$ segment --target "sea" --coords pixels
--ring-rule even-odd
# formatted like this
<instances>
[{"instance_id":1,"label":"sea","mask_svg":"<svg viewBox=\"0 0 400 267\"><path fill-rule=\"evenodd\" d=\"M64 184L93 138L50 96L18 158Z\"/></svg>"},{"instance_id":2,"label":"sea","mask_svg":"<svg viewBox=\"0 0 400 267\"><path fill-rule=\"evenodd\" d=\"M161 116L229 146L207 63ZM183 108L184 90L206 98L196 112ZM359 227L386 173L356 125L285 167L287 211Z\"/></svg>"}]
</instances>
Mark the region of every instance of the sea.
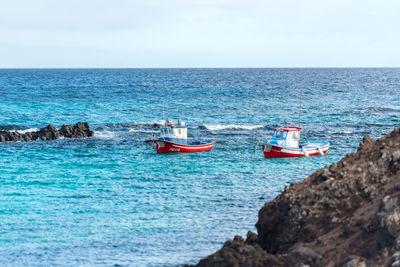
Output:
<instances>
[{"instance_id":1,"label":"sea","mask_svg":"<svg viewBox=\"0 0 400 267\"><path fill-rule=\"evenodd\" d=\"M0 129L24 132L37 130L49 124L59 127L63 124L74 124L79 121L88 122L95 133L94 137L83 139L61 139L53 141L14 142L0 143L0 266L176 266L182 264L193 264L220 248L225 241L237 235L245 236L249 229L254 232L259 210L265 202L274 199L289 183L300 182L318 169L336 162L349 153L356 151L364 135L378 138L400 126L400 68L384 68L274 68L268 69L0 69ZM301 137L303 141L329 141L331 146L328 155L303 158L265 159L257 144L266 140L276 127L300 124L303 129ZM197 153L158 154L143 142L158 134L157 123L161 123L167 117L173 121L180 119L187 123L189 137L202 140L216 141L213 151Z\"/></svg>"}]
</instances>

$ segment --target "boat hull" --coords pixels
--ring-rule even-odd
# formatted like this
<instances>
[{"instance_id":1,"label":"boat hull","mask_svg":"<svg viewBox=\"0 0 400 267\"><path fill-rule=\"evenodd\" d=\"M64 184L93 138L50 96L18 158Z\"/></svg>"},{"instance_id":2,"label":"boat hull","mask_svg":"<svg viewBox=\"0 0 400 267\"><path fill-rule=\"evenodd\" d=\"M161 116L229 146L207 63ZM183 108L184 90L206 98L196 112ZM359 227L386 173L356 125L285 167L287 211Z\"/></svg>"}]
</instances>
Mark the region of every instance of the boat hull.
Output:
<instances>
[{"instance_id":1,"label":"boat hull","mask_svg":"<svg viewBox=\"0 0 400 267\"><path fill-rule=\"evenodd\" d=\"M214 142L201 144L197 145L186 144L182 144L169 141L161 140L148 140L147 143L151 144L155 148L158 153L182 153L180 152L187 153L200 152L213 150L212 149L214 145Z\"/></svg>"},{"instance_id":2,"label":"boat hull","mask_svg":"<svg viewBox=\"0 0 400 267\"><path fill-rule=\"evenodd\" d=\"M264 155L265 158L270 158L293 157L302 157L309 156L324 155L328 152L329 148L329 143L321 145L305 145L304 148L299 148L285 147L276 145L266 144L261 145Z\"/></svg>"}]
</instances>

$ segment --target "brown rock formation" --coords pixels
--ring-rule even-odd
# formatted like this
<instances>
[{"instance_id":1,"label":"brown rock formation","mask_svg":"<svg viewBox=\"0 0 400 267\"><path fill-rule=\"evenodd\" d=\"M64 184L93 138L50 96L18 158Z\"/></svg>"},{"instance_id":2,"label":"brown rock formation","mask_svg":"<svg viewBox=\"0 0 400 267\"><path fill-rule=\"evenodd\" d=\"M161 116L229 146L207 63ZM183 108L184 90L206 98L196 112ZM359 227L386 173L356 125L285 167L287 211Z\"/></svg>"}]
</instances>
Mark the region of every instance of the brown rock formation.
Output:
<instances>
[{"instance_id":1,"label":"brown rock formation","mask_svg":"<svg viewBox=\"0 0 400 267\"><path fill-rule=\"evenodd\" d=\"M83 123L79 122L74 125L62 125L58 131L53 125L49 125L35 132L20 133L13 131L4 130L0 131L0 142L21 141L49 140L55 140L62 136L68 138L82 138L94 136L94 132L90 128L88 122Z\"/></svg>"},{"instance_id":2,"label":"brown rock formation","mask_svg":"<svg viewBox=\"0 0 400 267\"><path fill-rule=\"evenodd\" d=\"M219 251L199 262L198 266L349 266L400 266L400 127L386 136L376 140L365 136L357 152L347 155L336 164L318 170L300 183L292 183L275 199L266 203L259 213L259 217L256 227L259 235L248 234L247 240L242 242L238 236L232 241L227 241Z\"/></svg>"}]
</instances>

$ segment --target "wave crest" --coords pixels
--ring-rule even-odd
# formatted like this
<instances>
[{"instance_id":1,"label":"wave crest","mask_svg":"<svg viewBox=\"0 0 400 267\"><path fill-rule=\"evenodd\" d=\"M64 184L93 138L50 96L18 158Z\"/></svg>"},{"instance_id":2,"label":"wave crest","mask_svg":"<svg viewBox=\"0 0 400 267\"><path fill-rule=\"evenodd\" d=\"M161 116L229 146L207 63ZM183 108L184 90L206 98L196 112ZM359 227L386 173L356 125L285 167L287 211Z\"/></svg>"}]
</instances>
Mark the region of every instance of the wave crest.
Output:
<instances>
[{"instance_id":1,"label":"wave crest","mask_svg":"<svg viewBox=\"0 0 400 267\"><path fill-rule=\"evenodd\" d=\"M219 124L202 124L204 125L199 126L199 128L208 130L212 131L227 130L255 130L264 128L264 125L250 125L232 124L223 125Z\"/></svg>"},{"instance_id":2,"label":"wave crest","mask_svg":"<svg viewBox=\"0 0 400 267\"><path fill-rule=\"evenodd\" d=\"M102 132L95 131L94 133L94 137L97 138L108 139L117 137L116 133L115 132L107 131L100 131Z\"/></svg>"},{"instance_id":3,"label":"wave crest","mask_svg":"<svg viewBox=\"0 0 400 267\"><path fill-rule=\"evenodd\" d=\"M36 132L40 130L37 128L27 128L29 129L17 130L10 130L10 132L17 132L21 134L24 134L30 132Z\"/></svg>"}]
</instances>

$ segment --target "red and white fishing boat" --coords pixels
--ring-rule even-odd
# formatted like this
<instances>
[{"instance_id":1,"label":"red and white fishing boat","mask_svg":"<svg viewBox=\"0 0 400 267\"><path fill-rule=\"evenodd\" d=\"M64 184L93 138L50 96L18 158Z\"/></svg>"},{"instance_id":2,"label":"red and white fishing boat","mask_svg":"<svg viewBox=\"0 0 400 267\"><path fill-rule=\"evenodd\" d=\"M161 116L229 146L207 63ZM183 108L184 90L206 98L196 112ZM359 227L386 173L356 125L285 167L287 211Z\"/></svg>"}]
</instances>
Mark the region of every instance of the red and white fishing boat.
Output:
<instances>
[{"instance_id":1,"label":"red and white fishing boat","mask_svg":"<svg viewBox=\"0 0 400 267\"><path fill-rule=\"evenodd\" d=\"M330 146L329 142L323 141L311 141L300 145L300 131L303 129L300 127L290 126L286 126L286 127L274 129L273 137L265 143L261 144L265 158L293 157L304 157L319 155L325 155L328 151Z\"/></svg>"},{"instance_id":2,"label":"red and white fishing boat","mask_svg":"<svg viewBox=\"0 0 400 267\"><path fill-rule=\"evenodd\" d=\"M211 141L204 142L200 141L191 140L187 138L187 127L185 123L180 120L175 124L168 121L168 116L163 126L160 127L160 137L156 139L146 140L145 142L154 147L158 153L163 153L186 152L197 152L208 151L212 150L215 142Z\"/></svg>"}]
</instances>

